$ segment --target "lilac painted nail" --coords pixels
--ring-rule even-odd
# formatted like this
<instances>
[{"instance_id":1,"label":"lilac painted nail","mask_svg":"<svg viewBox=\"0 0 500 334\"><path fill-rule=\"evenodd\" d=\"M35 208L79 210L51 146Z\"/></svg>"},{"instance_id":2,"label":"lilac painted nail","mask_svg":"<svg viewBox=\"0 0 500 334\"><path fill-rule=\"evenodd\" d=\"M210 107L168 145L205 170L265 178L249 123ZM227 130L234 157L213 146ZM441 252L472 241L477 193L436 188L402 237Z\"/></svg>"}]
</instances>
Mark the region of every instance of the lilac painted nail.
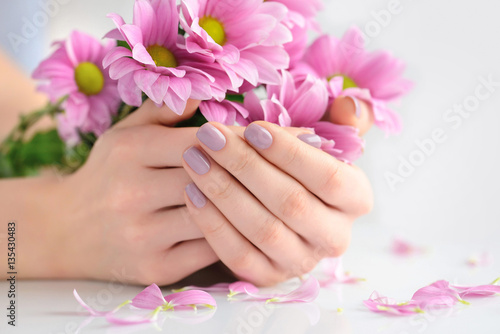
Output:
<instances>
[{"instance_id":1,"label":"lilac painted nail","mask_svg":"<svg viewBox=\"0 0 500 334\"><path fill-rule=\"evenodd\" d=\"M183 157L187 164L199 175L203 175L207 173L210 169L210 162L206 156L200 150L195 147L192 147L184 152Z\"/></svg>"},{"instance_id":2,"label":"lilac painted nail","mask_svg":"<svg viewBox=\"0 0 500 334\"><path fill-rule=\"evenodd\" d=\"M267 149L272 145L273 141L272 134L271 136L270 132L261 126L253 123L249 125L246 129L244 133L245 138L254 146L260 149Z\"/></svg>"},{"instance_id":3,"label":"lilac painted nail","mask_svg":"<svg viewBox=\"0 0 500 334\"><path fill-rule=\"evenodd\" d=\"M198 208L202 208L206 205L207 201L206 197L194 183L191 183L187 185L185 189L186 193L193 204Z\"/></svg>"},{"instance_id":4,"label":"lilac painted nail","mask_svg":"<svg viewBox=\"0 0 500 334\"><path fill-rule=\"evenodd\" d=\"M226 139L222 133L214 126L211 124L207 123L201 126L196 135L199 140L213 151L218 151L225 147Z\"/></svg>"},{"instance_id":5,"label":"lilac painted nail","mask_svg":"<svg viewBox=\"0 0 500 334\"><path fill-rule=\"evenodd\" d=\"M321 148L322 142L321 138L318 135L314 134L302 134L298 136L298 140L299 139L313 147L318 148L318 149Z\"/></svg>"}]
</instances>

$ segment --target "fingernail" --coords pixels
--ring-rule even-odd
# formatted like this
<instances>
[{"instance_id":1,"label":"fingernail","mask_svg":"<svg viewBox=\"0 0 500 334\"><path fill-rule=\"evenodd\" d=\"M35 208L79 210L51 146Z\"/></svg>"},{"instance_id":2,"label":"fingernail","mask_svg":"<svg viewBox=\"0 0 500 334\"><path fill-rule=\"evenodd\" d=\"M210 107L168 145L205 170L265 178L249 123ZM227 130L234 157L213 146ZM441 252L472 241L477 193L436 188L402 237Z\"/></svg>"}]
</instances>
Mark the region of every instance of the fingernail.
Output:
<instances>
[{"instance_id":1,"label":"fingernail","mask_svg":"<svg viewBox=\"0 0 500 334\"><path fill-rule=\"evenodd\" d=\"M211 124L207 123L201 126L196 135L199 140L213 151L218 151L225 147L226 139L222 133L214 126Z\"/></svg>"},{"instance_id":2,"label":"fingernail","mask_svg":"<svg viewBox=\"0 0 500 334\"><path fill-rule=\"evenodd\" d=\"M195 147L192 147L184 152L183 157L187 164L199 175L203 175L207 173L210 169L210 162L206 156L200 150Z\"/></svg>"},{"instance_id":3,"label":"fingernail","mask_svg":"<svg viewBox=\"0 0 500 334\"><path fill-rule=\"evenodd\" d=\"M194 183L191 183L187 185L185 189L186 193L193 204L198 208L202 208L206 205L207 201L206 197Z\"/></svg>"},{"instance_id":4,"label":"fingernail","mask_svg":"<svg viewBox=\"0 0 500 334\"><path fill-rule=\"evenodd\" d=\"M321 148L322 142L321 138L318 135L314 134L302 134L298 136L299 139L308 144L316 148Z\"/></svg>"},{"instance_id":5,"label":"fingernail","mask_svg":"<svg viewBox=\"0 0 500 334\"><path fill-rule=\"evenodd\" d=\"M354 104L355 108L355 116L359 119L361 116L361 109L359 101L357 98L350 96L345 96L348 98L352 100Z\"/></svg>"},{"instance_id":6,"label":"fingernail","mask_svg":"<svg viewBox=\"0 0 500 334\"><path fill-rule=\"evenodd\" d=\"M271 136L270 132L261 126L253 123L249 125L246 129L244 133L245 138L254 146L260 149L267 149L272 145L273 141L272 134Z\"/></svg>"}]
</instances>

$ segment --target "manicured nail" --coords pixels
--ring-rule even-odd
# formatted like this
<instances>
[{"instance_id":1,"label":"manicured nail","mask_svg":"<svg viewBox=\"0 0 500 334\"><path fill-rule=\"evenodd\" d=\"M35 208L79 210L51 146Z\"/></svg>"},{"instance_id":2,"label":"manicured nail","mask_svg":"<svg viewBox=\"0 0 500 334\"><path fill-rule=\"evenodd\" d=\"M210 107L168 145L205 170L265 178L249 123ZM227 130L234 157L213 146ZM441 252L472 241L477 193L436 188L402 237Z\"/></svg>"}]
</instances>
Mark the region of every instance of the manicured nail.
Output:
<instances>
[{"instance_id":1,"label":"manicured nail","mask_svg":"<svg viewBox=\"0 0 500 334\"><path fill-rule=\"evenodd\" d=\"M322 142L321 138L318 135L314 134L302 134L298 136L299 139L308 144L316 148L321 148Z\"/></svg>"},{"instance_id":2,"label":"manicured nail","mask_svg":"<svg viewBox=\"0 0 500 334\"><path fill-rule=\"evenodd\" d=\"M203 175L207 173L210 169L210 162L206 156L200 150L195 147L192 147L184 152L183 157L187 164L199 175Z\"/></svg>"},{"instance_id":3,"label":"manicured nail","mask_svg":"<svg viewBox=\"0 0 500 334\"><path fill-rule=\"evenodd\" d=\"M273 140L272 136L268 130L257 124L254 123L249 125L246 129L244 133L245 138L254 146L260 149L265 149L269 148L272 144Z\"/></svg>"},{"instance_id":4,"label":"manicured nail","mask_svg":"<svg viewBox=\"0 0 500 334\"><path fill-rule=\"evenodd\" d=\"M207 201L206 197L194 183L191 183L187 185L185 189L186 193L191 201L196 207L200 209L204 207L206 205Z\"/></svg>"},{"instance_id":5,"label":"manicured nail","mask_svg":"<svg viewBox=\"0 0 500 334\"><path fill-rule=\"evenodd\" d=\"M226 139L222 133L214 126L211 124L207 123L201 126L196 135L199 140L213 151L218 151L225 147Z\"/></svg>"},{"instance_id":6,"label":"manicured nail","mask_svg":"<svg viewBox=\"0 0 500 334\"><path fill-rule=\"evenodd\" d=\"M359 118L361 117L361 109L359 101L357 98L350 96L345 96L348 98L352 100L354 104L355 108L355 115L358 119Z\"/></svg>"}]
</instances>

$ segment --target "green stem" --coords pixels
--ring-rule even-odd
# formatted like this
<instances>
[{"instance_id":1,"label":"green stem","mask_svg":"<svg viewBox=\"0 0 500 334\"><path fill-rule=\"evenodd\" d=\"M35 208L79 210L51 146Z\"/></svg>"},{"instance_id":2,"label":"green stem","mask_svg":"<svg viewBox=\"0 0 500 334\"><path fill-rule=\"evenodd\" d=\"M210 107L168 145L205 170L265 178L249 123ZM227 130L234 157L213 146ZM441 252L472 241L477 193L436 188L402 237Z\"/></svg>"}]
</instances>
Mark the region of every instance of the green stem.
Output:
<instances>
[{"instance_id":1,"label":"green stem","mask_svg":"<svg viewBox=\"0 0 500 334\"><path fill-rule=\"evenodd\" d=\"M61 104L66 100L66 96L54 104L48 103L45 107L25 115L20 115L20 121L18 124L3 141L0 147L0 153L7 154L11 147L13 143L19 142L23 141L28 130L41 119L46 116L54 117L56 113L61 112Z\"/></svg>"}]
</instances>

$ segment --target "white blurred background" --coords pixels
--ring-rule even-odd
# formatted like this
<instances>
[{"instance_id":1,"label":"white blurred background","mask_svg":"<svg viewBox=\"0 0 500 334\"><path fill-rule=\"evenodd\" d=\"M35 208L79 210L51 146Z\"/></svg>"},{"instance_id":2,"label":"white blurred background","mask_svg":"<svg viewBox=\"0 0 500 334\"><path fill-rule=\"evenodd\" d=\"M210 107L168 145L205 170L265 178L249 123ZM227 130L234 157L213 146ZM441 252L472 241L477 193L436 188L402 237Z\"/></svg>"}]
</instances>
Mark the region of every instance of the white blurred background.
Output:
<instances>
[{"instance_id":1,"label":"white blurred background","mask_svg":"<svg viewBox=\"0 0 500 334\"><path fill-rule=\"evenodd\" d=\"M499 153L500 133L500 85L492 89L490 96L474 107L476 87L481 84L480 78L489 78L500 83L500 44L498 40L500 3L489 0L466 1L428 0L325 0L325 10L320 14L320 22L324 31L339 36L351 25L358 25L368 36L370 50L388 49L408 63L406 75L416 83L415 89L397 107L404 121L403 134L386 138L380 130L374 129L368 134L365 156L358 162L369 176L374 188L376 203L374 212L355 225L354 247L362 247L356 240L366 239L372 229L383 229L389 235L397 235L420 243L431 244L442 241L449 243L480 244L485 234L500 236L500 165ZM72 29L84 30L98 37L114 27L105 14L115 11L131 21L133 0L55 0L59 5L51 8L51 18L24 43L14 49L7 37L9 32L21 34L25 18L30 19L43 9L41 4L51 0L2 2L0 43L28 72L48 53L51 40L66 38ZM416 142L432 138L432 132L440 128L446 139L427 155L420 153ZM448 110L465 102L474 110L467 118L444 120ZM391 186L387 179L388 172L398 175L401 159L413 162L413 168Z\"/></svg>"}]
</instances>

